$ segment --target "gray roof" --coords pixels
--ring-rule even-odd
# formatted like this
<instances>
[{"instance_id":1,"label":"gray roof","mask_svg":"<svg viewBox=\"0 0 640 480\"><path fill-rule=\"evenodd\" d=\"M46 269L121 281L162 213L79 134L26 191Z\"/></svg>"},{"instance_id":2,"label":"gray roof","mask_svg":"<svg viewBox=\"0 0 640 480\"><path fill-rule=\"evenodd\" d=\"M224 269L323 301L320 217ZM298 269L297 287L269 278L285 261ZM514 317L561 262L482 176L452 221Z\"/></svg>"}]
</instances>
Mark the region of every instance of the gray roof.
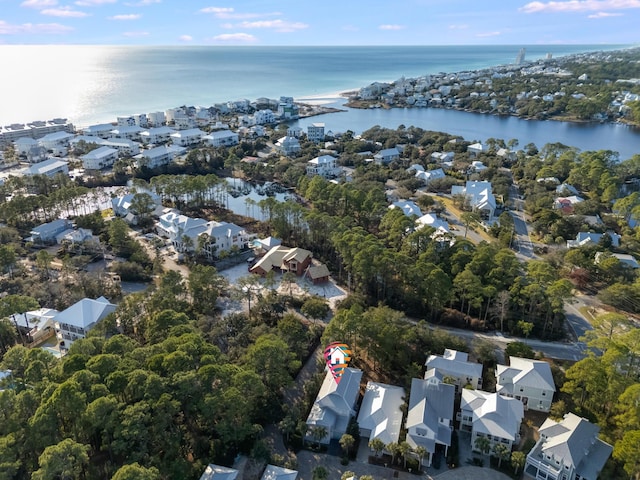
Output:
<instances>
[{"instance_id":1,"label":"gray roof","mask_svg":"<svg viewBox=\"0 0 640 480\"><path fill-rule=\"evenodd\" d=\"M403 398L405 393L402 387L373 382L368 382L357 420L361 429L371 430L370 439L378 438L386 444L398 441L401 428L403 414L401 408L404 402Z\"/></svg>"},{"instance_id":2,"label":"gray roof","mask_svg":"<svg viewBox=\"0 0 640 480\"><path fill-rule=\"evenodd\" d=\"M433 453L435 442L447 445L451 445L451 428L440 423L440 418L452 421L453 417L455 389L453 385L443 383L437 373L433 371L426 380L418 379L412 379L407 418L405 426L408 430L415 426L417 435L407 434L407 440L410 444L421 445Z\"/></svg>"},{"instance_id":3,"label":"gray roof","mask_svg":"<svg viewBox=\"0 0 640 480\"><path fill-rule=\"evenodd\" d=\"M460 410L472 412L472 422L474 431L483 433L515 441L522 420L524 416L524 408L522 402L514 398L503 397L497 393L489 393L484 391L463 389Z\"/></svg>"},{"instance_id":4,"label":"gray roof","mask_svg":"<svg viewBox=\"0 0 640 480\"><path fill-rule=\"evenodd\" d=\"M238 471L234 469L213 464L209 464L205 470L199 480L235 480L238 475Z\"/></svg>"},{"instance_id":5,"label":"gray roof","mask_svg":"<svg viewBox=\"0 0 640 480\"><path fill-rule=\"evenodd\" d=\"M260 480L296 480L298 473L297 471L277 466L271 465L267 465L267 466Z\"/></svg>"},{"instance_id":6,"label":"gray roof","mask_svg":"<svg viewBox=\"0 0 640 480\"><path fill-rule=\"evenodd\" d=\"M455 350L446 349L443 356L433 355L429 356L425 364L428 369L434 368L446 375L458 378L472 376L478 378L482 377L482 364L469 362L467 353L459 352Z\"/></svg>"},{"instance_id":7,"label":"gray roof","mask_svg":"<svg viewBox=\"0 0 640 480\"><path fill-rule=\"evenodd\" d=\"M510 366L498 365L496 372L496 377L498 381L497 391L504 389L511 393L514 385L522 386L555 392L556 389L550 367L547 362L517 357L510 357Z\"/></svg>"},{"instance_id":8,"label":"gray roof","mask_svg":"<svg viewBox=\"0 0 640 480\"><path fill-rule=\"evenodd\" d=\"M560 423L548 418L539 429L541 438L529 455L540 461L546 462L543 455L550 455L555 459L561 459L564 464L572 466L581 477L588 478L596 478L612 452L612 446L597 438L600 428L596 425L591 423L587 420L569 412Z\"/></svg>"}]
</instances>

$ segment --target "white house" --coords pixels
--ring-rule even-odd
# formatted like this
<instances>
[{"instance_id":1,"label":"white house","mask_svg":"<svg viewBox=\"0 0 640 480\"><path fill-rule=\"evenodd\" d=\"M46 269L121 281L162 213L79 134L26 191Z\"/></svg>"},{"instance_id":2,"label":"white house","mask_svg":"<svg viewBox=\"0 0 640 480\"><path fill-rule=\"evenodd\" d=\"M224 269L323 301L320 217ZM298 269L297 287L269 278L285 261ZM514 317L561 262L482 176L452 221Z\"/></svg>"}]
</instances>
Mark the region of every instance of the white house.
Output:
<instances>
[{"instance_id":1,"label":"white house","mask_svg":"<svg viewBox=\"0 0 640 480\"><path fill-rule=\"evenodd\" d=\"M106 140L101 140L101 145L109 147L118 150L118 155L124 157L128 157L136 155L140 152L140 144L132 140L121 138L117 138L111 137Z\"/></svg>"},{"instance_id":2,"label":"white house","mask_svg":"<svg viewBox=\"0 0 640 480\"><path fill-rule=\"evenodd\" d=\"M94 238L92 231L88 229L79 228L75 229L71 228L62 232L56 236L56 243L61 244L66 242L72 244L81 244L87 242L100 242L95 236Z\"/></svg>"},{"instance_id":3,"label":"white house","mask_svg":"<svg viewBox=\"0 0 640 480\"><path fill-rule=\"evenodd\" d=\"M467 148L467 152L471 155L469 156L474 157L481 153L485 152L487 148L483 144L478 142L470 145Z\"/></svg>"},{"instance_id":4,"label":"white house","mask_svg":"<svg viewBox=\"0 0 640 480\"><path fill-rule=\"evenodd\" d=\"M117 138L129 140L140 140L140 134L145 131L142 127L135 125L129 125L125 126L119 126L115 128L111 131L111 136Z\"/></svg>"},{"instance_id":5,"label":"white house","mask_svg":"<svg viewBox=\"0 0 640 480\"><path fill-rule=\"evenodd\" d=\"M195 128L196 129L181 130L171 134L170 137L174 145L178 145L184 147L194 146L200 144L202 140L206 135L206 133L199 129Z\"/></svg>"},{"instance_id":6,"label":"white house","mask_svg":"<svg viewBox=\"0 0 640 480\"><path fill-rule=\"evenodd\" d=\"M266 468L262 475L261 480L297 480L298 471L269 464Z\"/></svg>"},{"instance_id":7,"label":"white house","mask_svg":"<svg viewBox=\"0 0 640 480\"><path fill-rule=\"evenodd\" d=\"M231 468L220 466L213 464L209 464L201 476L199 480L236 480L239 473L238 470Z\"/></svg>"},{"instance_id":8,"label":"white house","mask_svg":"<svg viewBox=\"0 0 640 480\"><path fill-rule=\"evenodd\" d=\"M550 367L547 362L511 356L509 360L510 366L497 365L496 374L496 390L499 394L521 400L525 409L548 412L550 408L556 389Z\"/></svg>"},{"instance_id":9,"label":"white house","mask_svg":"<svg viewBox=\"0 0 640 480\"><path fill-rule=\"evenodd\" d=\"M488 167L481 161L472 161L469 170L476 173L479 173L483 171L487 170Z\"/></svg>"},{"instance_id":10,"label":"white house","mask_svg":"<svg viewBox=\"0 0 640 480\"><path fill-rule=\"evenodd\" d=\"M398 149L395 147L388 149L384 149L376 153L373 158L376 163L384 165L391 163L391 162L399 159L400 153Z\"/></svg>"},{"instance_id":11,"label":"white house","mask_svg":"<svg viewBox=\"0 0 640 480\"><path fill-rule=\"evenodd\" d=\"M434 180L443 178L445 177L445 173L442 168L432 170L420 171L416 172L415 177L423 181L424 184L427 185Z\"/></svg>"},{"instance_id":12,"label":"white house","mask_svg":"<svg viewBox=\"0 0 640 480\"><path fill-rule=\"evenodd\" d=\"M14 147L18 155L25 155L34 147L38 145L38 141L30 137L21 137L14 141Z\"/></svg>"},{"instance_id":13,"label":"white house","mask_svg":"<svg viewBox=\"0 0 640 480\"><path fill-rule=\"evenodd\" d=\"M172 128L166 126L157 127L151 128L140 133L140 137L143 143L148 144L152 144L165 143L171 139L171 135L177 131Z\"/></svg>"},{"instance_id":14,"label":"white house","mask_svg":"<svg viewBox=\"0 0 640 480\"><path fill-rule=\"evenodd\" d=\"M577 235L575 240L571 240L567 241L567 248L575 248L585 246L593 245L597 245L605 234L589 232L579 232ZM605 233L610 237L611 241L611 245L614 247L619 247L620 245L621 236L611 231Z\"/></svg>"},{"instance_id":15,"label":"white house","mask_svg":"<svg viewBox=\"0 0 640 480\"><path fill-rule=\"evenodd\" d=\"M83 299L56 315L54 319L57 336L60 341L61 349L68 350L70 346L74 341L85 337L86 333L90 330L101 320L111 313L115 311L117 305L111 304L104 296L94 300L87 298Z\"/></svg>"},{"instance_id":16,"label":"white house","mask_svg":"<svg viewBox=\"0 0 640 480\"><path fill-rule=\"evenodd\" d=\"M134 193L129 193L122 196L113 198L111 201L112 208L115 215L125 218L129 222L133 224L137 224L137 212L131 208L134 198L138 194ZM161 206L161 200L159 196L154 193L148 193L153 203L155 211L159 210Z\"/></svg>"},{"instance_id":17,"label":"white house","mask_svg":"<svg viewBox=\"0 0 640 480\"><path fill-rule=\"evenodd\" d=\"M624 267L635 269L640 268L640 264L636 259L636 258L629 254L625 254L605 252L597 252L595 256L594 263L598 264L606 258L611 257L616 258L621 264Z\"/></svg>"},{"instance_id":18,"label":"white house","mask_svg":"<svg viewBox=\"0 0 640 480\"><path fill-rule=\"evenodd\" d=\"M212 133L203 137L203 140L207 142L211 146L216 147L237 145L239 142L239 135L235 132L228 130L219 130Z\"/></svg>"},{"instance_id":19,"label":"white house","mask_svg":"<svg viewBox=\"0 0 640 480\"><path fill-rule=\"evenodd\" d=\"M144 150L134 157L139 167L144 166L151 169L156 168L171 163L177 155L182 154L187 150L183 147L172 145L171 146L161 145L148 150Z\"/></svg>"},{"instance_id":20,"label":"white house","mask_svg":"<svg viewBox=\"0 0 640 480\"><path fill-rule=\"evenodd\" d=\"M395 202L387 208L392 209L399 209L407 216L412 216L421 217L422 213L418 205L415 204L415 202L405 200L401 200Z\"/></svg>"},{"instance_id":21,"label":"white house","mask_svg":"<svg viewBox=\"0 0 640 480\"><path fill-rule=\"evenodd\" d=\"M54 317L59 313L56 309L41 308L40 309L11 315L12 322L15 322L20 329L26 332L31 341L38 342L42 337L46 337L55 327Z\"/></svg>"},{"instance_id":22,"label":"white house","mask_svg":"<svg viewBox=\"0 0 640 480\"><path fill-rule=\"evenodd\" d=\"M41 162L32 164L27 168L23 170L23 174L27 176L40 175L44 175L50 177L52 177L59 173L66 175L69 173L68 162L57 158L50 158Z\"/></svg>"},{"instance_id":23,"label":"white house","mask_svg":"<svg viewBox=\"0 0 640 480\"><path fill-rule=\"evenodd\" d=\"M286 136L281 138L277 141L275 145L278 150L283 154L287 156L295 156L300 152L301 148L299 141L296 137L290 136Z\"/></svg>"},{"instance_id":24,"label":"white house","mask_svg":"<svg viewBox=\"0 0 640 480\"><path fill-rule=\"evenodd\" d=\"M38 140L39 144L48 150L54 150L62 146L68 146L71 139L74 138L74 135L63 131L48 134Z\"/></svg>"},{"instance_id":25,"label":"white house","mask_svg":"<svg viewBox=\"0 0 640 480\"><path fill-rule=\"evenodd\" d=\"M327 371L326 375L306 422L309 428L307 432L307 439L312 440L313 427L320 426L326 428L327 434L319 443L328 444L331 439L339 439L346 431L350 420L355 414L355 408L359 393L360 383L363 373L360 369L346 368L343 372L340 382L336 382L331 372Z\"/></svg>"},{"instance_id":26,"label":"white house","mask_svg":"<svg viewBox=\"0 0 640 480\"><path fill-rule=\"evenodd\" d=\"M72 228L71 222L67 219L58 219L51 222L40 225L34 228L30 232L30 237L26 240L38 244L55 244L56 236L66 230Z\"/></svg>"},{"instance_id":27,"label":"white house","mask_svg":"<svg viewBox=\"0 0 640 480\"><path fill-rule=\"evenodd\" d=\"M477 451L476 442L477 437L486 437L490 442L492 449L494 444L501 443L511 450L514 444L518 444L520 427L524 414L524 408L521 401L514 398L503 397L497 393L490 393L479 390L463 389L459 414L457 418L460 422L461 430L471 431L471 447Z\"/></svg>"},{"instance_id":28,"label":"white house","mask_svg":"<svg viewBox=\"0 0 640 480\"><path fill-rule=\"evenodd\" d=\"M147 117L147 120L148 126L153 127L157 127L161 126L165 123L166 119L165 113L161 111L157 111L159 112L150 112Z\"/></svg>"},{"instance_id":29,"label":"white house","mask_svg":"<svg viewBox=\"0 0 640 480\"><path fill-rule=\"evenodd\" d=\"M361 436L370 440L378 438L386 445L392 442L398 442L400 432L402 425L402 420L403 414L401 408L404 402L403 398L405 394L403 387L401 387L368 381L357 419Z\"/></svg>"},{"instance_id":30,"label":"white house","mask_svg":"<svg viewBox=\"0 0 640 480\"><path fill-rule=\"evenodd\" d=\"M434 369L445 377L455 380L454 384L457 392L464 387L481 388L482 384L482 364L470 362L466 353L450 349L445 349L443 356L435 355L430 355L427 359L425 363L427 370Z\"/></svg>"},{"instance_id":31,"label":"white house","mask_svg":"<svg viewBox=\"0 0 640 480\"><path fill-rule=\"evenodd\" d=\"M322 155L307 162L306 172L308 176L320 175L325 178L332 178L340 174L340 169L337 165L337 158L330 155Z\"/></svg>"},{"instance_id":32,"label":"white house","mask_svg":"<svg viewBox=\"0 0 640 480\"><path fill-rule=\"evenodd\" d=\"M443 233L450 233L450 228L448 223L444 220L439 218L436 214L429 213L422 216L416 220L416 228L420 228L424 226L428 226L434 228L438 232Z\"/></svg>"},{"instance_id":33,"label":"white house","mask_svg":"<svg viewBox=\"0 0 640 480\"><path fill-rule=\"evenodd\" d=\"M597 438L600 428L587 420L572 413L567 413L560 423L548 418L539 429L540 438L527 456L524 472L527 476L537 480L596 480L613 450L612 446Z\"/></svg>"},{"instance_id":34,"label":"white house","mask_svg":"<svg viewBox=\"0 0 640 480\"><path fill-rule=\"evenodd\" d=\"M492 192L492 186L491 182L483 181L467 181L465 186L452 186L451 195L463 195L467 198L472 209L480 214L484 218L489 220L493 218L496 207L496 199Z\"/></svg>"},{"instance_id":35,"label":"white house","mask_svg":"<svg viewBox=\"0 0 640 480\"><path fill-rule=\"evenodd\" d=\"M81 157L85 169L90 170L100 170L112 166L118 158L118 150L106 146L102 146L89 152Z\"/></svg>"},{"instance_id":36,"label":"white house","mask_svg":"<svg viewBox=\"0 0 640 480\"><path fill-rule=\"evenodd\" d=\"M114 128L113 124L107 123L105 124L97 124L89 126L83 129L82 130L83 135L88 136L94 136L102 138L106 138L105 139L111 135L111 132Z\"/></svg>"},{"instance_id":37,"label":"white house","mask_svg":"<svg viewBox=\"0 0 640 480\"><path fill-rule=\"evenodd\" d=\"M450 151L448 152L435 152L431 154L431 158L437 162L437 163L441 163L450 162L454 160L455 153Z\"/></svg>"},{"instance_id":38,"label":"white house","mask_svg":"<svg viewBox=\"0 0 640 480\"><path fill-rule=\"evenodd\" d=\"M314 142L319 142L324 141L325 137L325 123L313 123L307 126L307 140Z\"/></svg>"},{"instance_id":39,"label":"white house","mask_svg":"<svg viewBox=\"0 0 640 480\"><path fill-rule=\"evenodd\" d=\"M406 441L414 448L421 446L429 453L423 457L423 465L430 466L434 455L441 452L446 455L448 448L451 444L451 439L453 428L455 386L443 382L443 376L432 369L424 379L412 379L407 418L405 425L407 432Z\"/></svg>"}]
</instances>

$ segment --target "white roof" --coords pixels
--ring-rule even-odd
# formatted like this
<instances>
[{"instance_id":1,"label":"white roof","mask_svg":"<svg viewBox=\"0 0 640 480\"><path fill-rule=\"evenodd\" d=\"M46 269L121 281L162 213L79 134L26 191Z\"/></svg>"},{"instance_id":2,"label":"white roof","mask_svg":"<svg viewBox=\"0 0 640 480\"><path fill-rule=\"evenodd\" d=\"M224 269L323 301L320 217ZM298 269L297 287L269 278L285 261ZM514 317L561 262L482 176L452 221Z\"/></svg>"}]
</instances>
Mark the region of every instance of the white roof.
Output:
<instances>
[{"instance_id":1,"label":"white roof","mask_svg":"<svg viewBox=\"0 0 640 480\"><path fill-rule=\"evenodd\" d=\"M414 215L419 217L423 215L419 207L415 203L411 201L402 200L395 202L389 206L390 209L397 208L401 210L406 216Z\"/></svg>"},{"instance_id":2,"label":"white roof","mask_svg":"<svg viewBox=\"0 0 640 480\"><path fill-rule=\"evenodd\" d=\"M220 131L215 131L204 137L202 138L207 139L219 139L226 138L234 136L237 136L238 134L232 131L228 130L218 130Z\"/></svg>"},{"instance_id":3,"label":"white roof","mask_svg":"<svg viewBox=\"0 0 640 480\"><path fill-rule=\"evenodd\" d=\"M403 398L405 393L403 388L375 382L368 382L357 420L360 428L372 431L369 439L378 438L386 444L398 441L401 427L403 414L401 408L404 402Z\"/></svg>"},{"instance_id":4,"label":"white roof","mask_svg":"<svg viewBox=\"0 0 640 480\"><path fill-rule=\"evenodd\" d=\"M192 128L194 129L180 130L175 132L170 135L172 137L178 138L194 136L203 136L207 134L203 131L197 128Z\"/></svg>"},{"instance_id":5,"label":"white roof","mask_svg":"<svg viewBox=\"0 0 640 480\"><path fill-rule=\"evenodd\" d=\"M238 471L234 469L213 464L209 464L205 470L199 480L235 480L238 475Z\"/></svg>"},{"instance_id":6,"label":"white roof","mask_svg":"<svg viewBox=\"0 0 640 480\"><path fill-rule=\"evenodd\" d=\"M39 139L39 142L57 141L61 141L69 139L74 137L74 135L63 131L59 131L61 132L56 132L50 133Z\"/></svg>"},{"instance_id":7,"label":"white roof","mask_svg":"<svg viewBox=\"0 0 640 480\"><path fill-rule=\"evenodd\" d=\"M68 168L68 162L62 160L57 158L50 158L41 162L33 164L28 168L24 170L24 175L37 175L41 174L44 175L48 172L54 170L67 166Z\"/></svg>"},{"instance_id":8,"label":"white roof","mask_svg":"<svg viewBox=\"0 0 640 480\"><path fill-rule=\"evenodd\" d=\"M104 296L94 300L88 298L84 298L65 310L56 315L54 319L57 323L62 323L86 329L91 327L116 309L116 305L111 304Z\"/></svg>"},{"instance_id":9,"label":"white roof","mask_svg":"<svg viewBox=\"0 0 640 480\"><path fill-rule=\"evenodd\" d=\"M86 154L81 157L83 159L96 159L98 160L107 157L111 156L118 153L115 149L106 146L102 146Z\"/></svg>"},{"instance_id":10,"label":"white roof","mask_svg":"<svg viewBox=\"0 0 640 480\"><path fill-rule=\"evenodd\" d=\"M424 215L416 220L416 224L418 228L424 226L429 226L437 230L441 230L448 233L450 232L449 224L444 220L437 217L436 214L430 213Z\"/></svg>"},{"instance_id":11,"label":"white roof","mask_svg":"<svg viewBox=\"0 0 640 480\"><path fill-rule=\"evenodd\" d=\"M518 434L520 425L524 416L524 408L522 402L514 398L503 397L497 393L490 393L478 390L463 389L460 410L472 411L472 422L474 431L514 441Z\"/></svg>"},{"instance_id":12,"label":"white roof","mask_svg":"<svg viewBox=\"0 0 640 480\"><path fill-rule=\"evenodd\" d=\"M323 420L327 413L334 419L338 416L346 417L355 413L354 409L359 392L361 378L363 373L361 370L353 368L346 368L343 372L340 382L336 382L331 372L327 371L325 378L309 415L307 423L314 424L324 424Z\"/></svg>"},{"instance_id":13,"label":"white roof","mask_svg":"<svg viewBox=\"0 0 640 480\"><path fill-rule=\"evenodd\" d=\"M423 445L430 453L434 451L436 442L445 445L451 445L451 423L453 419L455 386L442 382L442 376L431 369L424 380L415 378L412 381L406 423L406 427L409 432L406 440L414 447ZM446 420L441 423L440 419Z\"/></svg>"},{"instance_id":14,"label":"white roof","mask_svg":"<svg viewBox=\"0 0 640 480\"><path fill-rule=\"evenodd\" d=\"M160 127L154 127L140 133L140 135L146 136L157 135L169 135L176 132L176 130L172 128L166 126L162 126Z\"/></svg>"},{"instance_id":15,"label":"white roof","mask_svg":"<svg viewBox=\"0 0 640 480\"><path fill-rule=\"evenodd\" d=\"M471 376L478 378L482 378L482 364L470 362L468 360L468 354L454 350L446 349L443 356L433 355L429 356L425 364L428 369L434 368L445 375L453 376L457 378Z\"/></svg>"},{"instance_id":16,"label":"white roof","mask_svg":"<svg viewBox=\"0 0 640 480\"><path fill-rule=\"evenodd\" d=\"M329 164L334 162L337 160L335 157L328 155L323 155L313 159L308 162L309 164L318 165L318 166L323 165Z\"/></svg>"},{"instance_id":17,"label":"white roof","mask_svg":"<svg viewBox=\"0 0 640 480\"><path fill-rule=\"evenodd\" d=\"M267 465L267 466L260 480L296 480L298 473L297 471L277 466L271 465Z\"/></svg>"},{"instance_id":18,"label":"white roof","mask_svg":"<svg viewBox=\"0 0 640 480\"><path fill-rule=\"evenodd\" d=\"M542 361L510 356L510 366L498 365L496 370L497 386L497 391L501 393L512 393L515 386L524 386L532 388L555 392L556 389L550 367L547 362ZM504 379L504 384L501 380Z\"/></svg>"}]
</instances>

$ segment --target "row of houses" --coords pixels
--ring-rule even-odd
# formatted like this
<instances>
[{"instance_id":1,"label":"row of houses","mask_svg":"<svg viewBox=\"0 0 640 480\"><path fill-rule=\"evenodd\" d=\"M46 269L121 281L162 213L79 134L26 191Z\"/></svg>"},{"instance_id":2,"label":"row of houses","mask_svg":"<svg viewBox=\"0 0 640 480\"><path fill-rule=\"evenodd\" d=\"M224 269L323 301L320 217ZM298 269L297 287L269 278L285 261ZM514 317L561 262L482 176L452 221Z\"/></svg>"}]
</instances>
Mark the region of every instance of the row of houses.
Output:
<instances>
[{"instance_id":1,"label":"row of houses","mask_svg":"<svg viewBox=\"0 0 640 480\"><path fill-rule=\"evenodd\" d=\"M413 379L407 401L402 387L373 382L367 382L359 412L357 407L363 371L353 368L345 369L340 382L336 383L331 372L327 373L307 419L308 438L325 444L338 439L346 432L351 418L357 417L361 436L369 441L377 438L385 445L399 442L403 425L406 432L406 441L415 449L422 447L426 453L422 457L423 464L429 467L435 455L446 454L450 446L455 419L461 431L469 432L472 449L479 450L477 438L485 437L491 447L496 444L503 444L510 450L518 445L525 409L549 412L555 388L549 365L545 362L510 356L510 365L499 365L496 373L497 389L493 394L482 390L482 365L469 361L467 354L453 350L445 350L444 356L432 355L427 358L425 377ZM527 457L526 470L534 478L542 480L595 479L612 451L612 447L597 438L599 427L573 414L568 414L561 422L547 419L540 429L541 437ZM323 427L326 434L324 438L318 440L315 427ZM460 406L454 417L456 397L460 399ZM405 403L407 413L403 423L403 413Z\"/></svg>"},{"instance_id":2,"label":"row of houses","mask_svg":"<svg viewBox=\"0 0 640 480\"><path fill-rule=\"evenodd\" d=\"M240 472L238 470L231 468L213 464L209 464L201 476L199 480L236 480L238 477ZM296 480L298 476L298 471L269 464L266 467L261 477L261 480Z\"/></svg>"}]
</instances>

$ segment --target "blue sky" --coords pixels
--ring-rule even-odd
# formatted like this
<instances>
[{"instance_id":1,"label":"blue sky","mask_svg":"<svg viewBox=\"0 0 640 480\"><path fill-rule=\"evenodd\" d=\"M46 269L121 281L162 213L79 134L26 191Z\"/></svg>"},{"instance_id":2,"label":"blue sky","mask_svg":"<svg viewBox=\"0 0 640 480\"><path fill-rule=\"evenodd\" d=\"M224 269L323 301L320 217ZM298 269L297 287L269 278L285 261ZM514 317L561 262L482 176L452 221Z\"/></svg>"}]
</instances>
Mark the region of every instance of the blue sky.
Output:
<instances>
[{"instance_id":1,"label":"blue sky","mask_svg":"<svg viewBox=\"0 0 640 480\"><path fill-rule=\"evenodd\" d=\"M282 0L278 1L128 0L0 0L0 44L129 44L152 45L392 45L547 44L639 44L640 0L392 0Z\"/></svg>"}]
</instances>

